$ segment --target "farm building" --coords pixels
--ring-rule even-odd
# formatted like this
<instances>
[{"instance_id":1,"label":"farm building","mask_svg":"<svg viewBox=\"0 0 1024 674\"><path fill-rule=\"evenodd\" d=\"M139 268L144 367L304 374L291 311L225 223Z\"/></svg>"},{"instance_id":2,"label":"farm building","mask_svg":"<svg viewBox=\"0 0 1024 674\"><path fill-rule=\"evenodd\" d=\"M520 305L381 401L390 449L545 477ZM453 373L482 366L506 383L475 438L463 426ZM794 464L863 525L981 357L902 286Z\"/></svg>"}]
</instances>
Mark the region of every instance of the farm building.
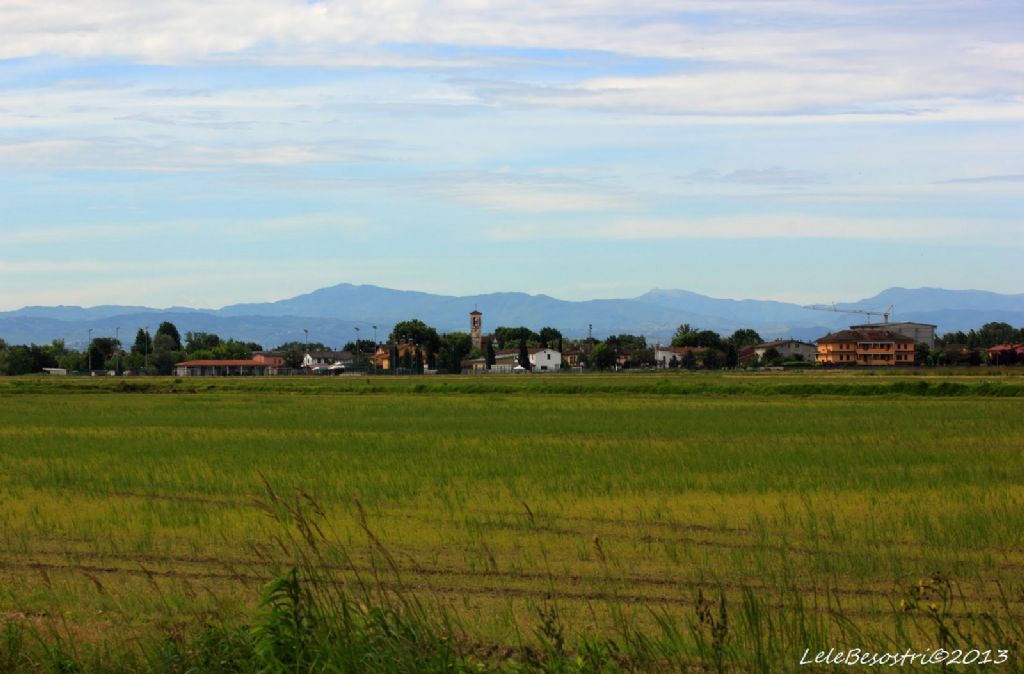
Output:
<instances>
[{"instance_id":1,"label":"farm building","mask_svg":"<svg viewBox=\"0 0 1024 674\"><path fill-rule=\"evenodd\" d=\"M276 368L257 360L215 359L183 361L175 364L175 376L262 376L276 373Z\"/></svg>"}]
</instances>

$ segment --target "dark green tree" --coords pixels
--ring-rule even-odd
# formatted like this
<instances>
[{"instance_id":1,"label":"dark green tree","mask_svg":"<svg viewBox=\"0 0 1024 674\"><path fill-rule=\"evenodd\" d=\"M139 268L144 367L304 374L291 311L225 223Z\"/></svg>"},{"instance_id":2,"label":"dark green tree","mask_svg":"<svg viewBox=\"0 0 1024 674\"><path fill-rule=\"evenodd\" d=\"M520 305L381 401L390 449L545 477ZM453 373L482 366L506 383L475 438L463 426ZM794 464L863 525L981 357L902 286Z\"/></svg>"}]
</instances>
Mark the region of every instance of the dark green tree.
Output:
<instances>
[{"instance_id":1,"label":"dark green tree","mask_svg":"<svg viewBox=\"0 0 1024 674\"><path fill-rule=\"evenodd\" d=\"M493 341L488 340L486 347L486 351L485 360L487 369L491 369L495 365L496 361L496 353L494 348Z\"/></svg>"},{"instance_id":2,"label":"dark green tree","mask_svg":"<svg viewBox=\"0 0 1024 674\"><path fill-rule=\"evenodd\" d=\"M517 342L524 341L528 344L539 344L540 336L525 326L515 327L500 326L494 330L493 337L498 343L498 348L502 349Z\"/></svg>"},{"instance_id":3,"label":"dark green tree","mask_svg":"<svg viewBox=\"0 0 1024 674\"><path fill-rule=\"evenodd\" d=\"M1021 340L1021 333L1005 322L989 322L982 326L978 333L978 337L979 347L988 348L1002 344L1011 344Z\"/></svg>"},{"instance_id":4,"label":"dark green tree","mask_svg":"<svg viewBox=\"0 0 1024 674\"><path fill-rule=\"evenodd\" d=\"M131 353L136 354L144 354L149 352L152 350L151 337L147 331L141 328L137 332L133 346L131 348Z\"/></svg>"},{"instance_id":5,"label":"dark green tree","mask_svg":"<svg viewBox=\"0 0 1024 674\"><path fill-rule=\"evenodd\" d=\"M518 364L527 370L531 370L531 365L529 359L529 353L526 341L525 339L520 339L519 345Z\"/></svg>"},{"instance_id":6,"label":"dark green tree","mask_svg":"<svg viewBox=\"0 0 1024 674\"><path fill-rule=\"evenodd\" d=\"M159 325L155 334L156 336L163 335L167 335L173 340L174 346L173 351L180 351L182 348L181 338L178 330L173 323L165 321Z\"/></svg>"},{"instance_id":7,"label":"dark green tree","mask_svg":"<svg viewBox=\"0 0 1024 674\"><path fill-rule=\"evenodd\" d=\"M919 342L915 344L914 353L914 362L918 365L924 365L928 363L931 351L929 345L923 342Z\"/></svg>"},{"instance_id":8,"label":"dark green tree","mask_svg":"<svg viewBox=\"0 0 1024 674\"><path fill-rule=\"evenodd\" d=\"M538 343L540 347L547 348L552 346L556 343L560 343L563 334L558 330L552 327L544 326L538 334Z\"/></svg>"},{"instance_id":9,"label":"dark green tree","mask_svg":"<svg viewBox=\"0 0 1024 674\"><path fill-rule=\"evenodd\" d=\"M206 352L211 351L221 343L221 339L217 334L202 332L196 332L188 331L186 335L185 350L194 358L199 357L194 355L198 352Z\"/></svg>"},{"instance_id":10,"label":"dark green tree","mask_svg":"<svg viewBox=\"0 0 1024 674\"><path fill-rule=\"evenodd\" d=\"M724 360L722 353L719 349L713 348L709 348L704 354L702 361L703 367L708 370L716 370L721 368Z\"/></svg>"},{"instance_id":11,"label":"dark green tree","mask_svg":"<svg viewBox=\"0 0 1024 674\"><path fill-rule=\"evenodd\" d=\"M92 367L95 369L114 369L115 354L121 349L121 344L119 340L108 337L98 337L93 339L87 351L87 360L91 358Z\"/></svg>"},{"instance_id":12,"label":"dark green tree","mask_svg":"<svg viewBox=\"0 0 1024 674\"><path fill-rule=\"evenodd\" d=\"M680 361L680 367L691 371L697 369L697 358L692 350L688 349L683 355L682 359Z\"/></svg>"},{"instance_id":13,"label":"dark green tree","mask_svg":"<svg viewBox=\"0 0 1024 674\"><path fill-rule=\"evenodd\" d=\"M726 340L738 350L748 346L752 346L763 343L764 340L756 330L746 328L737 330Z\"/></svg>"},{"instance_id":14,"label":"dark green tree","mask_svg":"<svg viewBox=\"0 0 1024 674\"><path fill-rule=\"evenodd\" d=\"M437 366L439 370L454 374L461 374L461 363L470 353L472 349L472 342L469 334L462 332L452 332L442 336Z\"/></svg>"},{"instance_id":15,"label":"dark green tree","mask_svg":"<svg viewBox=\"0 0 1024 674\"><path fill-rule=\"evenodd\" d=\"M671 342L672 346L697 347L702 347L722 349L722 338L718 333L711 330L701 330L693 328L688 324L683 324L676 331Z\"/></svg>"},{"instance_id":16,"label":"dark green tree","mask_svg":"<svg viewBox=\"0 0 1024 674\"><path fill-rule=\"evenodd\" d=\"M730 342L728 345L725 355L724 363L725 367L732 369L737 368L739 361L737 346Z\"/></svg>"},{"instance_id":17,"label":"dark green tree","mask_svg":"<svg viewBox=\"0 0 1024 674\"><path fill-rule=\"evenodd\" d=\"M396 324L389 336L389 341L400 341L411 342L423 349L427 355L428 364L433 366L436 354L440 346L440 337L436 329L427 325L419 319L411 319Z\"/></svg>"}]
</instances>

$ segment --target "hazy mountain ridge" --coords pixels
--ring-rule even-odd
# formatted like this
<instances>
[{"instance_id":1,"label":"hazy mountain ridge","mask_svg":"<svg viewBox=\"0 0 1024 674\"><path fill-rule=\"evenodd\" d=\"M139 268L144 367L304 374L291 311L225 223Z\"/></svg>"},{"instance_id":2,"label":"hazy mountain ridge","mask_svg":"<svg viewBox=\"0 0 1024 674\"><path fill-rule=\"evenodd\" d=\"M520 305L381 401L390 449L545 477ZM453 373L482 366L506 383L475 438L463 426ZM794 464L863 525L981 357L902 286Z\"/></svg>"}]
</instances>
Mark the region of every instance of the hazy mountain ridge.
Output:
<instances>
[{"instance_id":1,"label":"hazy mountain ridge","mask_svg":"<svg viewBox=\"0 0 1024 674\"><path fill-rule=\"evenodd\" d=\"M338 346L357 337L372 338L374 324L382 341L396 322L416 317L443 331L468 330L468 313L477 307L484 315L485 332L500 325L555 326L571 337L584 337L592 324L595 338L623 332L646 335L651 341L666 341L681 322L726 333L741 327L756 328L763 336L813 339L835 329L868 321L868 316L808 310L796 304L776 301L719 299L684 290L656 289L634 298L569 301L542 295L511 292L455 296L389 289L370 285L339 284L275 302L234 304L218 309L166 308L108 305L86 308L74 306L30 307L0 313L0 337L11 343L43 343L60 338L72 345L84 345L90 327L95 335L113 335L118 327L122 341L129 344L140 327L149 326L152 331L164 319L175 323L181 332L200 331L261 343L268 348L289 341L301 341L308 329L310 340ZM986 291L889 288L873 297L851 302L837 303L837 307L881 311L894 304L891 320L912 320L937 324L940 332L974 329L989 321L1003 321L1018 327L1024 324L1024 294L1006 295Z\"/></svg>"}]
</instances>

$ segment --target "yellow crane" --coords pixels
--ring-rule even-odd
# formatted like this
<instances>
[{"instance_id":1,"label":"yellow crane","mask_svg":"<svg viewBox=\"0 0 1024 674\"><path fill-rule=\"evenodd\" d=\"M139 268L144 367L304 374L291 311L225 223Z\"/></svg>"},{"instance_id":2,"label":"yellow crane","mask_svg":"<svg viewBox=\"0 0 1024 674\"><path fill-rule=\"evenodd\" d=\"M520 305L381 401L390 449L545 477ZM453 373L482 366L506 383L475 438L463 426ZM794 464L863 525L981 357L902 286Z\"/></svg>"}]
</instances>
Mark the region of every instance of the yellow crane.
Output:
<instances>
[{"instance_id":1,"label":"yellow crane","mask_svg":"<svg viewBox=\"0 0 1024 674\"><path fill-rule=\"evenodd\" d=\"M840 313L854 313L866 315L870 318L872 316L882 316L886 325L889 321L889 317L895 305L890 305L885 311L872 311L857 309L841 309L833 303L830 305L807 305L802 308L807 309Z\"/></svg>"}]
</instances>

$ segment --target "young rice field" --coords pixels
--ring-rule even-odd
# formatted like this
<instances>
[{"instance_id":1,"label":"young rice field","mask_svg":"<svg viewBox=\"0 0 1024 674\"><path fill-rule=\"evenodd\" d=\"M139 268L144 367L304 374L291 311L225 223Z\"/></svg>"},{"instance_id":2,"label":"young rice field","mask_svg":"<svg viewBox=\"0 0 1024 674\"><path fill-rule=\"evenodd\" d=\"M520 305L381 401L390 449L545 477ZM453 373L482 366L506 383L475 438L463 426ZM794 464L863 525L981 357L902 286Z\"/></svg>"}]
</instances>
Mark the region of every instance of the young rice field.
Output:
<instances>
[{"instance_id":1,"label":"young rice field","mask_svg":"<svg viewBox=\"0 0 1024 674\"><path fill-rule=\"evenodd\" d=\"M982 375L798 373L486 377L88 380L23 378L0 381L0 671L293 671L542 670L555 671L816 671L798 663L805 649L929 650L936 647L1008 651L1008 661L992 671L1021 671L1024 624L1024 375L987 369ZM408 640L405 656L321 656L302 639L349 602L355 619L347 628ZM386 648L368 637L367 654Z\"/></svg>"}]
</instances>

